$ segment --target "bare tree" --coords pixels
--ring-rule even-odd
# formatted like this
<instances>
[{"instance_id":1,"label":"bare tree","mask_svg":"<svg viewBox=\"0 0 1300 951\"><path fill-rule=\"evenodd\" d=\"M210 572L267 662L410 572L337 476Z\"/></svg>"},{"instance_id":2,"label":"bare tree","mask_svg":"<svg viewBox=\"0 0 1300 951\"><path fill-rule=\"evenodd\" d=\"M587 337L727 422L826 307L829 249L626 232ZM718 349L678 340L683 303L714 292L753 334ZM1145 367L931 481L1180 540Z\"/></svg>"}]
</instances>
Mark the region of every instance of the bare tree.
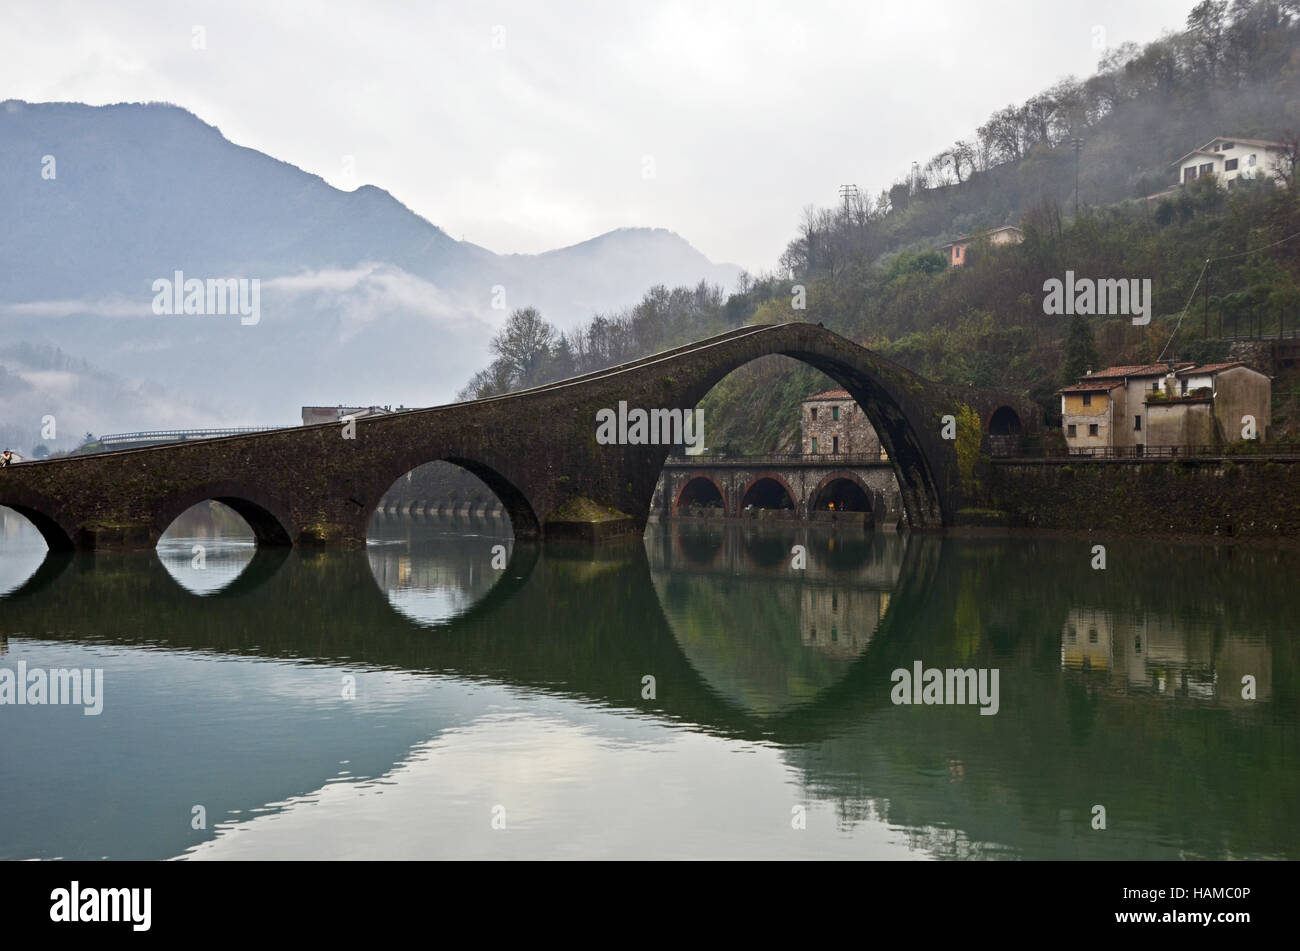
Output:
<instances>
[{"instance_id":1,"label":"bare tree","mask_svg":"<svg viewBox=\"0 0 1300 951\"><path fill-rule=\"evenodd\" d=\"M545 321L536 308L528 307L513 311L504 326L491 340L490 349L508 370L516 385L527 386L534 382L539 371L550 356L556 340L556 329Z\"/></svg>"},{"instance_id":2,"label":"bare tree","mask_svg":"<svg viewBox=\"0 0 1300 951\"><path fill-rule=\"evenodd\" d=\"M1294 192L1300 184L1300 136L1293 130L1285 133L1279 140L1283 148L1277 167L1276 173L1287 189Z\"/></svg>"}]
</instances>

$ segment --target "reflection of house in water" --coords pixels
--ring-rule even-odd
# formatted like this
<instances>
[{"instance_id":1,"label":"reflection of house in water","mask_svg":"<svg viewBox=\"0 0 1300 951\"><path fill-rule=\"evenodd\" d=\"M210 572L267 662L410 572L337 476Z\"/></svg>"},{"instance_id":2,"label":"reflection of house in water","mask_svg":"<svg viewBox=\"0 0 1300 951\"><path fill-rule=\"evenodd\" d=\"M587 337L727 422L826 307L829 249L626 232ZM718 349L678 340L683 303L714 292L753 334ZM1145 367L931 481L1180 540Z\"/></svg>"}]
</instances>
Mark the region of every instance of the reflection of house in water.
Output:
<instances>
[{"instance_id":1,"label":"reflection of house in water","mask_svg":"<svg viewBox=\"0 0 1300 951\"><path fill-rule=\"evenodd\" d=\"M1123 617L1105 609L1071 608L1061 632L1061 666L1070 670L1108 671L1111 684L1121 685L1131 692L1151 692L1156 694L1240 704L1252 702L1242 699L1242 678L1247 675L1255 677L1257 701L1271 697L1271 652L1263 638L1225 632L1216 647L1214 633L1206 624L1189 625L1159 614L1134 614Z\"/></svg>"},{"instance_id":2,"label":"reflection of house in water","mask_svg":"<svg viewBox=\"0 0 1300 951\"><path fill-rule=\"evenodd\" d=\"M815 648L825 653L840 655L856 655L862 653L869 644L889 605L890 595L885 591L837 586L805 585L801 593L800 628L802 646Z\"/></svg>"}]
</instances>

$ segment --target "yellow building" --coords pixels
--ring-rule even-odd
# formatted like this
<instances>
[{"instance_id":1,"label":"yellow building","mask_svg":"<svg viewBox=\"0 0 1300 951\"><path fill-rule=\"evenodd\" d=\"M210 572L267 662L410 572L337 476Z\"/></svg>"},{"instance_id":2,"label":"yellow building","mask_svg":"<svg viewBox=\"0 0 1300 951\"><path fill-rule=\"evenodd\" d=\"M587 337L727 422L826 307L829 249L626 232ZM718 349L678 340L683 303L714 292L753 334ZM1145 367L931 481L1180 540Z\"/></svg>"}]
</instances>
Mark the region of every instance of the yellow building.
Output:
<instances>
[{"instance_id":1,"label":"yellow building","mask_svg":"<svg viewBox=\"0 0 1300 951\"><path fill-rule=\"evenodd\" d=\"M1221 445L1238 440L1246 417L1254 419L1258 438L1263 440L1271 413L1271 380L1239 362L1199 365L1185 361L1163 364L1113 366L1090 374L1060 390L1063 431L1069 448L1076 451L1131 449L1140 454L1148 446L1165 448Z\"/></svg>"}]
</instances>

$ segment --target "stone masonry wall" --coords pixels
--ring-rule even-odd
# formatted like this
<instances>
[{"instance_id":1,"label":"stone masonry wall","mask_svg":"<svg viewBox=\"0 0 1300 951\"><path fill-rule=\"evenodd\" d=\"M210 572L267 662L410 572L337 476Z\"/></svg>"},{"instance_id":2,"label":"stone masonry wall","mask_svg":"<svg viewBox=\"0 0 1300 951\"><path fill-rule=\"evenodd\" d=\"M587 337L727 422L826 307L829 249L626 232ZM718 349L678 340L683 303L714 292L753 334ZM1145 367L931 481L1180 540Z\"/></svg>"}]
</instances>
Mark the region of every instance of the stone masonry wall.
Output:
<instances>
[{"instance_id":1,"label":"stone masonry wall","mask_svg":"<svg viewBox=\"0 0 1300 951\"><path fill-rule=\"evenodd\" d=\"M1179 534L1230 537L1300 537L1300 460L1286 461L1243 457L1235 459L1177 460L1079 460L1066 464L1060 462L993 464L988 484L993 507L1006 513L1009 526L1071 531L1099 531L1129 534Z\"/></svg>"}]
</instances>

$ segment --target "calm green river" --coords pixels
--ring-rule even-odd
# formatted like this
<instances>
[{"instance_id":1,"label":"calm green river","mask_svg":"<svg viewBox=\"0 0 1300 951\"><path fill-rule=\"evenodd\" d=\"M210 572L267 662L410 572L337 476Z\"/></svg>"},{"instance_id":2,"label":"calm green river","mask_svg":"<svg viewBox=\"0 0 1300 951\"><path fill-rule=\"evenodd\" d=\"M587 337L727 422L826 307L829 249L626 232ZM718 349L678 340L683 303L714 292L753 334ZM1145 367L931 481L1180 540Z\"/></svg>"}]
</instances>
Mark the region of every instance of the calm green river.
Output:
<instances>
[{"instance_id":1,"label":"calm green river","mask_svg":"<svg viewBox=\"0 0 1300 951\"><path fill-rule=\"evenodd\" d=\"M1119 859L1300 858L1300 552L1115 540L1096 570L1091 540L893 536L826 529L653 524L643 540L600 549L514 544L505 521L376 518L367 549L353 552L263 551L198 517L174 527L155 553L50 556L28 523L0 509L0 686L0 773L5 779L0 859L441 858L880 858ZM23 694L19 675L103 671L95 701ZM920 666L940 670L932 698L954 701L965 669L994 692L942 704L905 682Z\"/></svg>"}]
</instances>

